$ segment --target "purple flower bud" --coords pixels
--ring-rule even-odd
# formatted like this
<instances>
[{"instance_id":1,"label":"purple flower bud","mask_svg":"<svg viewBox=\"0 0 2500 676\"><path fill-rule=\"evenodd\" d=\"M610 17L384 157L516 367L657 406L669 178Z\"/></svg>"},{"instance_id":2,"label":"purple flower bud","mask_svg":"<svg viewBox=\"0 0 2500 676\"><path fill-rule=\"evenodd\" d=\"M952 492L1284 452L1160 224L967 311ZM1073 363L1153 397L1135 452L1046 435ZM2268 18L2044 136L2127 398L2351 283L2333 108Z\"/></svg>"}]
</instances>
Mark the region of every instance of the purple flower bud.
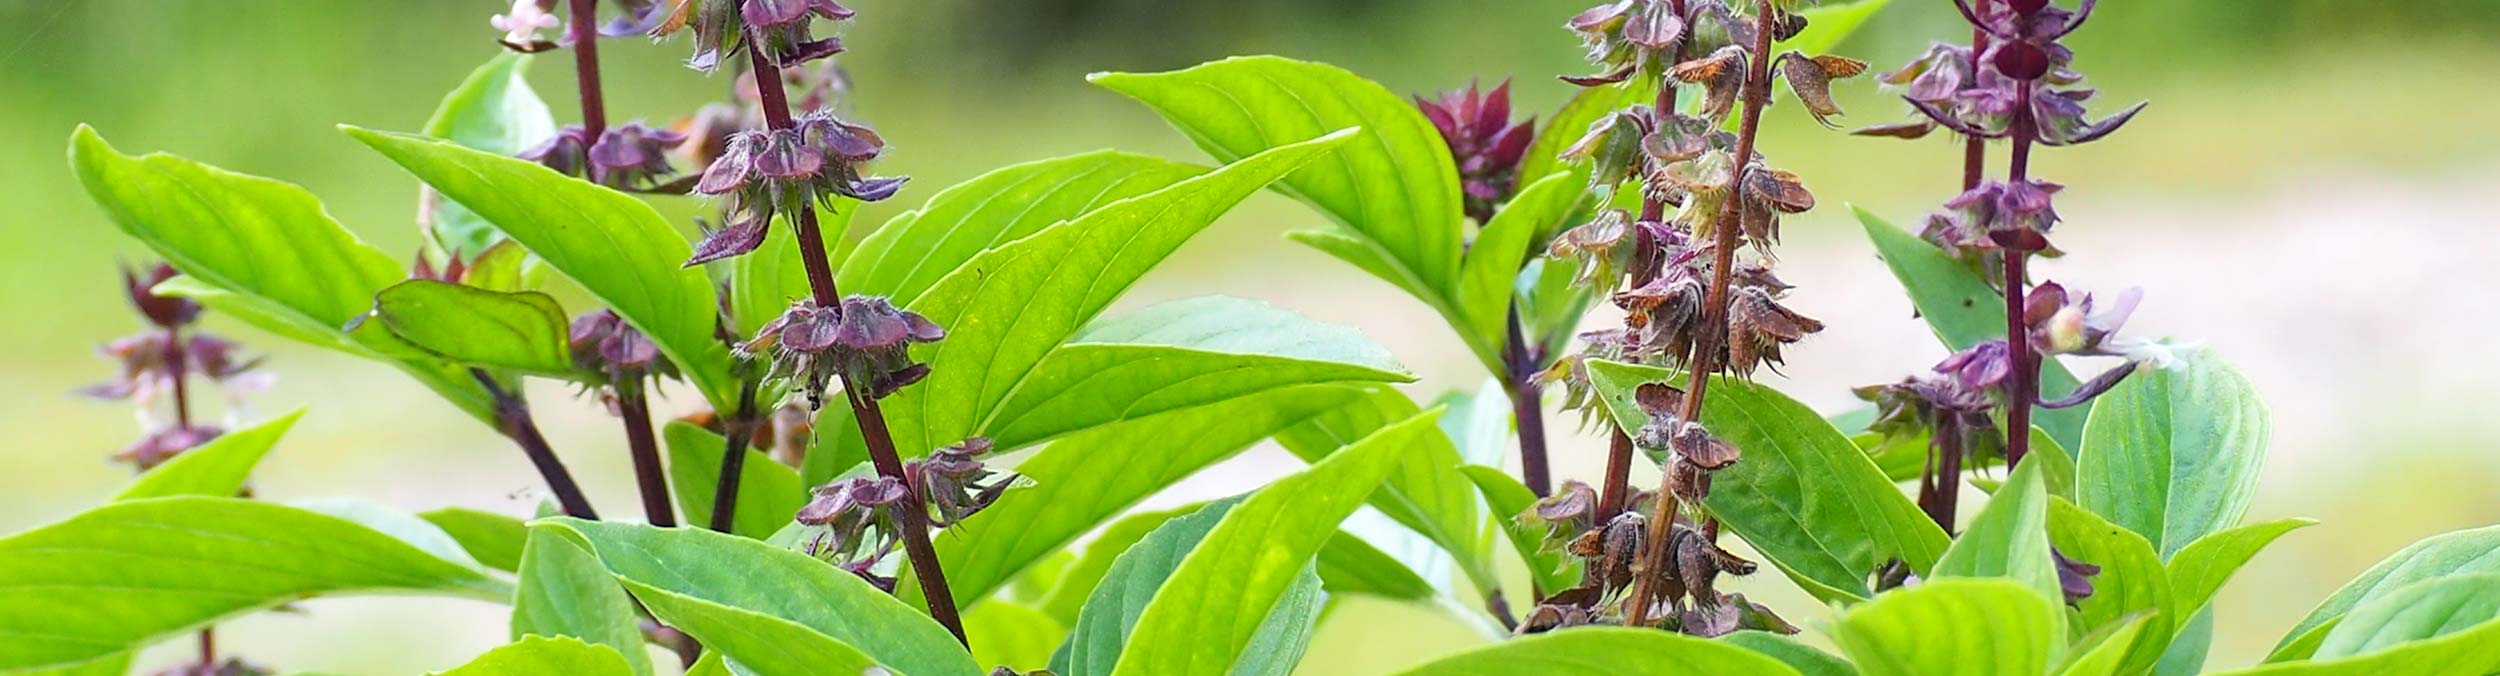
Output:
<instances>
[{"instance_id":1,"label":"purple flower bud","mask_svg":"<svg viewBox=\"0 0 2500 676\"><path fill-rule=\"evenodd\" d=\"M598 310L585 313L577 317L570 325L569 345L576 363L584 369L604 373L617 380L632 380L648 374L672 374L674 369L648 337L610 310Z\"/></svg>"},{"instance_id":2,"label":"purple flower bud","mask_svg":"<svg viewBox=\"0 0 2500 676\"><path fill-rule=\"evenodd\" d=\"M1963 386L1979 390L1993 389L2005 380L2012 372L2011 354L2004 340L1989 340L1949 356L1934 367L1935 372L1954 376Z\"/></svg>"},{"instance_id":3,"label":"purple flower bud","mask_svg":"<svg viewBox=\"0 0 2500 676\"><path fill-rule=\"evenodd\" d=\"M224 430L213 426L194 425L190 426L172 426L153 433L128 446L112 456L117 460L131 464L137 470L143 472L153 468L183 452L208 442L223 434Z\"/></svg>"},{"instance_id":4,"label":"purple flower bud","mask_svg":"<svg viewBox=\"0 0 2500 676\"><path fill-rule=\"evenodd\" d=\"M924 377L928 368L909 359L908 345L942 340L946 332L920 315L896 308L882 297L852 295L833 308L819 307L812 298L799 300L788 312L763 326L756 337L738 346L741 353L754 354L770 351L774 356L776 374L802 380L813 407L820 407L823 392L837 376L856 388L854 396L881 398Z\"/></svg>"},{"instance_id":5,"label":"purple flower bud","mask_svg":"<svg viewBox=\"0 0 2500 676\"><path fill-rule=\"evenodd\" d=\"M153 288L179 274L170 265L159 263L140 271L125 267L122 270L126 294L133 306L151 323L163 328L173 328L192 323L200 313L200 306L192 299L155 294Z\"/></svg>"},{"instance_id":6,"label":"purple flower bud","mask_svg":"<svg viewBox=\"0 0 2500 676\"><path fill-rule=\"evenodd\" d=\"M604 130L597 141L589 147L587 154L593 182L617 188L649 187L674 171L667 161L668 150L686 142L686 136L670 130L653 129L637 121Z\"/></svg>"},{"instance_id":7,"label":"purple flower bud","mask_svg":"<svg viewBox=\"0 0 2500 676\"><path fill-rule=\"evenodd\" d=\"M541 164L559 173L571 176L581 176L587 165L587 155L591 142L585 129L578 125L567 125L541 144L521 152L516 157Z\"/></svg>"},{"instance_id":8,"label":"purple flower bud","mask_svg":"<svg viewBox=\"0 0 2500 676\"><path fill-rule=\"evenodd\" d=\"M1534 134L1534 118L1514 123L1510 122L1509 82L1505 80L1488 94L1471 85L1467 90L1446 92L1437 102L1417 97L1418 106L1446 142L1460 174L1468 215L1480 224L1490 221L1495 206L1509 198L1515 187L1515 170Z\"/></svg>"}]
</instances>

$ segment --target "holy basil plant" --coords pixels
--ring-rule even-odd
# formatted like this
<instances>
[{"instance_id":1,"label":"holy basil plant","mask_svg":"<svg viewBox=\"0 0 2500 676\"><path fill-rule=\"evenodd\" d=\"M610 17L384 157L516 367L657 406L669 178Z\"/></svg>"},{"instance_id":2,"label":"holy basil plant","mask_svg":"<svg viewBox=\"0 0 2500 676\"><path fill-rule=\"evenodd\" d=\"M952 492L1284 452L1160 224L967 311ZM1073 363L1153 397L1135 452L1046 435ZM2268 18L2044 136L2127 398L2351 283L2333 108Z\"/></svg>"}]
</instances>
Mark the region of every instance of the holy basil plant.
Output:
<instances>
[{"instance_id":1,"label":"holy basil plant","mask_svg":"<svg viewBox=\"0 0 2500 676\"><path fill-rule=\"evenodd\" d=\"M143 330L105 345L120 372L83 393L140 407L144 436L116 455L141 473L98 508L0 540L0 674L128 674L152 645L197 641L165 674L274 674L214 625L310 598L416 593L509 605L509 642L436 674L1275 676L1315 668L1314 635L1370 629L1328 620L1347 599L1378 598L1448 615L1474 649L1417 653L1408 674L2170 675L2200 671L2218 619L2212 601L2238 568L2308 519L2245 522L2272 425L2251 381L2213 350L2119 333L2140 294L2100 296L2035 279L2062 186L2029 176L2030 152L2099 140L2140 111L2092 118L2065 37L2092 12L2039 0L1956 1L1976 34L1874 78L1900 88L1915 118L1861 135L1954 135L1968 158L1960 192L1912 233L1860 210L1865 233L1951 357L1901 381L1860 389L1871 408L1825 417L1764 378L1828 326L1787 306L1795 289L1772 271L1782 223L1820 200L1759 148L1774 101L1835 126L1834 85L1868 73L1867 63L1829 53L1886 1L1613 0L1566 19L1591 60L1559 110L1516 118L1509 82L1412 100L1340 67L1264 55L1089 80L1160 115L1209 156L1201 162L1104 151L1013 164L936 191L852 238L856 218L914 187L872 170L886 140L854 119L830 31L856 14L834 0L520 1L491 19L505 52L469 74L416 134L342 126L346 139L413 177L424 250L407 263L361 240L303 188L160 153L132 156L83 126L70 139L70 166L107 221L165 262L122 275ZM234 400L266 382L263 362L200 324L213 316L392 367L513 443L544 482L544 504L526 516L455 506L410 515L369 501L259 494L248 478L307 412L213 423L196 383ZM1203 296L1114 311L1130 287L1234 206L1268 188L1308 205L1316 227L1287 233L1435 310L1492 378L1480 389L1414 397L1414 373L1364 334L1252 298ZM2500 670L2500 533L2470 530L2417 543L2325 599L2252 673L2482 675ZM737 79L736 95L663 126L609 120L597 50L683 33L693 69ZM638 516L601 515L538 426L525 381L556 380L615 417L636 477ZM1240 494L1141 511L1182 481L1271 441L1308 466ZM1605 474L1587 482L1550 476L1547 408L1575 411L1607 444ZM566 51L578 76L579 124L561 125L524 79L536 52ZM1774 608L1747 595L1785 582L1830 609ZM649 201L688 197L716 208L689 229ZM1990 139L2012 146L2003 180L1987 178ZM2082 379L2065 356L2124 360ZM1654 491L1630 483L1635 465L1655 466ZM1964 511L1965 479L1987 497Z\"/></svg>"}]
</instances>

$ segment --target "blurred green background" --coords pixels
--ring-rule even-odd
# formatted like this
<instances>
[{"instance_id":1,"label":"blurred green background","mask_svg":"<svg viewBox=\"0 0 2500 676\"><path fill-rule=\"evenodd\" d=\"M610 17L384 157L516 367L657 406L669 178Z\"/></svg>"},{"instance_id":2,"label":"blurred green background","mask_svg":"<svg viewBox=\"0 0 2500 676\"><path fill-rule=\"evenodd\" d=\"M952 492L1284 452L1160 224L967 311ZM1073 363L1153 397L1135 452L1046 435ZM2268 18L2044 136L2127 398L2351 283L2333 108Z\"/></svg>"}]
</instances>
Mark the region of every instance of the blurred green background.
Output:
<instances>
[{"instance_id":1,"label":"blurred green background","mask_svg":"<svg viewBox=\"0 0 2500 676\"><path fill-rule=\"evenodd\" d=\"M2316 600L2400 544L2437 532L2500 522L2500 417L2486 413L2500 393L2500 325L2489 300L2500 285L2500 141L2489 64L2500 61L2500 1L2458 0L2364 3L2323 0L2110 1L2073 42L2107 109L2148 98L2153 108L2106 143L2045 151L2034 174L2066 183L2060 244L2072 255L2045 265L2047 277L2088 289L2148 288L2132 330L2203 341L2250 371L2276 412L2273 450L2252 519L2304 515L2326 520L2260 556L2222 595L2214 667L2251 663ZM0 367L0 530L17 531L95 504L128 477L104 457L136 435L128 410L68 394L112 372L92 347L139 326L123 305L113 265L142 256L88 202L61 159L72 126L91 122L126 152L162 150L307 186L350 228L385 250L415 252L414 180L333 130L338 122L412 131L467 70L494 54L491 0L0 0ZM1549 110L1571 91L1551 76L1586 71L1561 22L1583 6L1564 0L1273 0L1253 3L1140 0L855 0L863 20L847 31L860 111L894 145L879 171L916 177L906 194L859 219L869 225L987 167L1107 147L1205 160L1145 109L1082 81L1092 70L1167 70L1233 54L1272 53L1335 63L1410 93L1515 77L1521 111ZM534 474L507 444L387 368L289 344L220 317L207 325L268 354L279 382L241 414L256 417L313 407L256 480L262 496L365 495L411 510L458 504L522 514L536 501ZM1892 380L1941 356L1839 205L1856 202L1906 222L1951 194L1960 156L1950 143L1867 140L1825 131L1788 106L1772 111L1765 151L1806 178L1827 206L1790 223L1781 274L1800 286L1797 304L1834 327L1795 352L1780 387L1829 411L1851 405L1847 386ZM1433 314L1386 286L1277 236L1321 218L1284 197L1258 196L1149 277L1124 305L1215 292L1259 298L1369 332L1425 377L1416 392L1479 385L1483 375ZM223 632L238 653L286 669L382 674L448 667L503 639L500 608L465 602L388 599L305 603L303 613L250 617ZM1375 674L1487 639L1424 609L1358 602L1331 616L1304 674ZM616 39L603 48L612 118L668 121L722 95L728 82L677 67L685 46ZM558 447L610 512L631 511L629 468L609 419L559 387L532 391ZM1898 0L1841 51L1889 68L1938 38L1967 39L1945 0ZM1255 451L1189 482L1158 504L1245 489L1295 466L1283 453ZM1904 109L1863 79L1840 85L1852 126L1894 120ZM562 120L576 116L569 67L543 59L532 78ZM1825 613L1768 573L1743 586L1810 625ZM1560 425L1564 475L1597 474L1602 444ZM663 209L689 217L704 207L674 200Z\"/></svg>"}]
</instances>

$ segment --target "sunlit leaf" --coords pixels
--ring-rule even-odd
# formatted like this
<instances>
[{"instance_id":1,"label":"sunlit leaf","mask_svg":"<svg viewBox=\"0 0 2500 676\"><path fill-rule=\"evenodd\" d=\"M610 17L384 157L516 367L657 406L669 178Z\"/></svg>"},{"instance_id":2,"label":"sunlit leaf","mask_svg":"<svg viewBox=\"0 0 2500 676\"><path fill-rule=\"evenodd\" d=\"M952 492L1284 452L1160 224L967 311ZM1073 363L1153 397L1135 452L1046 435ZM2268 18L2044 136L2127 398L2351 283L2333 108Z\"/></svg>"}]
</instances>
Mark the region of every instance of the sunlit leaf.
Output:
<instances>
[{"instance_id":1,"label":"sunlit leaf","mask_svg":"<svg viewBox=\"0 0 2500 676\"><path fill-rule=\"evenodd\" d=\"M1834 639L1865 676L2003 676L2045 673L2062 642L2054 602L2017 582L1987 579L1940 579L1886 593L1869 602L1851 608L1837 620Z\"/></svg>"},{"instance_id":2,"label":"sunlit leaf","mask_svg":"<svg viewBox=\"0 0 2500 676\"><path fill-rule=\"evenodd\" d=\"M394 285L376 295L373 313L367 321L377 321L407 342L460 363L555 377L572 377L578 372L569 347L569 318L553 297L534 291L502 292L419 278Z\"/></svg>"},{"instance_id":3,"label":"sunlit leaf","mask_svg":"<svg viewBox=\"0 0 2500 676\"><path fill-rule=\"evenodd\" d=\"M460 667L437 673L436 676L499 676L515 674L563 674L569 676L626 676L644 673L631 668L625 658L612 647L588 643L569 637L527 636L515 642L489 651Z\"/></svg>"},{"instance_id":4,"label":"sunlit leaf","mask_svg":"<svg viewBox=\"0 0 2500 676\"><path fill-rule=\"evenodd\" d=\"M1502 642L1445 657L1400 673L1404 676L1683 676L1699 674L1740 674L1766 676L1795 676L1800 672L1770 657L1723 643L1656 630L1615 627L1583 627L1550 632Z\"/></svg>"},{"instance_id":5,"label":"sunlit leaf","mask_svg":"<svg viewBox=\"0 0 2500 676\"><path fill-rule=\"evenodd\" d=\"M557 128L547 105L528 84L525 75L533 56L499 51L496 56L469 74L459 86L445 96L423 128L425 136L451 141L465 147L496 154L513 155L537 146L555 135ZM445 200L429 191L423 198L430 217L424 220L435 243L448 253L461 257L474 256L504 239L499 230L458 203Z\"/></svg>"},{"instance_id":6,"label":"sunlit leaf","mask_svg":"<svg viewBox=\"0 0 2500 676\"><path fill-rule=\"evenodd\" d=\"M890 220L867 237L838 270L837 278L845 292L884 295L904 306L972 257L1117 201L1142 195L1205 172L1203 168L1154 157L1111 151L1100 151L1003 167L938 192L916 211Z\"/></svg>"},{"instance_id":7,"label":"sunlit leaf","mask_svg":"<svg viewBox=\"0 0 2500 676\"><path fill-rule=\"evenodd\" d=\"M731 533L763 540L787 525L809 497L796 471L760 452L750 449L742 464ZM710 523L726 443L720 435L684 422L671 422L662 431L668 454L667 471L679 510L690 522Z\"/></svg>"},{"instance_id":8,"label":"sunlit leaf","mask_svg":"<svg viewBox=\"0 0 2500 676\"><path fill-rule=\"evenodd\" d=\"M184 495L231 497L242 491L253 468L305 412L302 408L288 414L257 425L223 434L202 445L187 450L143 473L114 497L116 501Z\"/></svg>"},{"instance_id":9,"label":"sunlit leaf","mask_svg":"<svg viewBox=\"0 0 2500 676\"><path fill-rule=\"evenodd\" d=\"M2500 525L2441 534L2428 538L2399 550L2345 584L2295 625L2269 657L2269 662L2306 658L2313 653L2327 631L2352 609L2415 583L2456 575L2500 572Z\"/></svg>"}]
</instances>

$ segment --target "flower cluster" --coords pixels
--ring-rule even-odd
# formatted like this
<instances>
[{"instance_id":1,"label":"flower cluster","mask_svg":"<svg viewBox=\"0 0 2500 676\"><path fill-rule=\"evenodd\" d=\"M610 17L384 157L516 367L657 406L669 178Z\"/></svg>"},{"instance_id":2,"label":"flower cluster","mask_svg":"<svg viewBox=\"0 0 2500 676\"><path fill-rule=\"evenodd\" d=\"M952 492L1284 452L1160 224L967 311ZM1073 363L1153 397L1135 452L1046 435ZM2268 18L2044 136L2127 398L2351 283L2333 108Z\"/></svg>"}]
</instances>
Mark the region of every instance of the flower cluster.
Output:
<instances>
[{"instance_id":1,"label":"flower cluster","mask_svg":"<svg viewBox=\"0 0 2500 676\"><path fill-rule=\"evenodd\" d=\"M883 297L851 295L832 307L819 306L812 298L798 300L789 311L760 328L757 336L737 347L745 355L772 354L775 377L790 377L804 384L812 408L821 408L823 393L837 377L853 387L852 396L877 400L928 375L928 365L912 362L907 349L910 344L933 342L944 338L945 331L918 314L896 308Z\"/></svg>"},{"instance_id":2,"label":"flower cluster","mask_svg":"<svg viewBox=\"0 0 2500 676\"><path fill-rule=\"evenodd\" d=\"M991 504L1018 480L1015 475L987 469L980 458L993 450L990 440L978 436L937 450L927 458L906 463L901 477L866 476L843 479L812 489L813 499L796 513L796 521L811 528L799 545L801 551L836 564L890 591L894 579L876 574L873 570L895 550L901 529L914 527L905 510L916 508L932 510L932 523L941 528L959 522Z\"/></svg>"},{"instance_id":3,"label":"flower cluster","mask_svg":"<svg viewBox=\"0 0 2500 676\"><path fill-rule=\"evenodd\" d=\"M492 28L504 34L497 41L509 50L526 53L543 52L570 44L571 35L560 35L554 42L543 38L542 32L556 30L563 21L554 13L557 0L515 0L509 12L492 16L488 22ZM665 11L658 0L615 0L618 16L598 28L598 35L612 37L648 33L670 18L671 12Z\"/></svg>"},{"instance_id":4,"label":"flower cluster","mask_svg":"<svg viewBox=\"0 0 2500 676\"><path fill-rule=\"evenodd\" d=\"M2000 139L2017 133L2018 116L2036 127L2039 142L2049 145L2073 145L2097 140L2117 130L2144 108L2143 103L2101 121L2088 120L2084 105L2096 92L2080 86L2084 77L2070 68L2074 53L2058 41L2084 24L2097 2L2086 0L2072 12L2040 0L1993 3L1976 10L1956 0L1966 19L1991 39L1985 50L1974 55L1972 47L1938 44L1903 68L1882 76L1881 82L1905 88L1904 97L1922 118L1914 122L1863 129L1862 134L1918 138L1939 126L1972 137Z\"/></svg>"},{"instance_id":5,"label":"flower cluster","mask_svg":"<svg viewBox=\"0 0 2500 676\"><path fill-rule=\"evenodd\" d=\"M567 125L548 140L519 154L520 158L539 163L566 175L583 177L595 183L619 189L656 190L661 180L677 173L668 161L668 154L687 140L687 135L673 130L654 128L637 121L604 129L594 141L580 125Z\"/></svg>"},{"instance_id":6,"label":"flower cluster","mask_svg":"<svg viewBox=\"0 0 2500 676\"><path fill-rule=\"evenodd\" d=\"M102 345L99 352L120 365L114 379L78 390L81 394L101 399L132 402L138 410L144 437L113 455L142 472L224 433L218 426L195 422L190 415L186 385L192 376L203 376L229 398L229 410L240 408L239 396L266 386L267 378L254 370L261 360L240 358L238 344L192 328L203 309L194 301L184 298L156 295L153 288L178 274L171 267L160 263L144 272L123 269L123 286L128 300L151 326L149 330ZM161 399L170 396L175 415L171 422L161 421L154 410Z\"/></svg>"},{"instance_id":7,"label":"flower cluster","mask_svg":"<svg viewBox=\"0 0 2500 676\"><path fill-rule=\"evenodd\" d=\"M1531 142L1535 126L1533 118L1514 123L1510 121L1509 83L1505 81L1486 94L1473 84L1467 90L1446 92L1437 101L1417 98L1419 108L1447 143L1460 175L1466 213L1480 225L1489 222L1497 205L1509 199L1517 188L1515 171Z\"/></svg>"},{"instance_id":8,"label":"flower cluster","mask_svg":"<svg viewBox=\"0 0 2500 676\"><path fill-rule=\"evenodd\" d=\"M851 18L855 13L834 0L681 0L670 16L653 27L650 34L661 37L691 27L697 48L687 65L708 72L716 69L726 57L731 57L752 48L776 65L789 66L828 57L844 50L840 38L816 38L813 33L814 19L838 21Z\"/></svg>"},{"instance_id":9,"label":"flower cluster","mask_svg":"<svg viewBox=\"0 0 2500 676\"><path fill-rule=\"evenodd\" d=\"M792 128L745 131L729 137L721 155L711 164L695 187L697 193L724 197L725 226L707 233L686 265L693 265L751 252L763 243L774 216L791 214L842 197L878 202L895 194L907 179L903 177L863 177L865 165L884 151L884 141L870 128L847 122L821 110L798 119Z\"/></svg>"},{"instance_id":10,"label":"flower cluster","mask_svg":"<svg viewBox=\"0 0 2500 676\"><path fill-rule=\"evenodd\" d=\"M582 369L602 374L613 383L636 382L649 375L675 376L675 368L659 351L657 345L641 332L611 310L602 309L581 314L571 322L568 339L569 348L575 361Z\"/></svg>"}]
</instances>

